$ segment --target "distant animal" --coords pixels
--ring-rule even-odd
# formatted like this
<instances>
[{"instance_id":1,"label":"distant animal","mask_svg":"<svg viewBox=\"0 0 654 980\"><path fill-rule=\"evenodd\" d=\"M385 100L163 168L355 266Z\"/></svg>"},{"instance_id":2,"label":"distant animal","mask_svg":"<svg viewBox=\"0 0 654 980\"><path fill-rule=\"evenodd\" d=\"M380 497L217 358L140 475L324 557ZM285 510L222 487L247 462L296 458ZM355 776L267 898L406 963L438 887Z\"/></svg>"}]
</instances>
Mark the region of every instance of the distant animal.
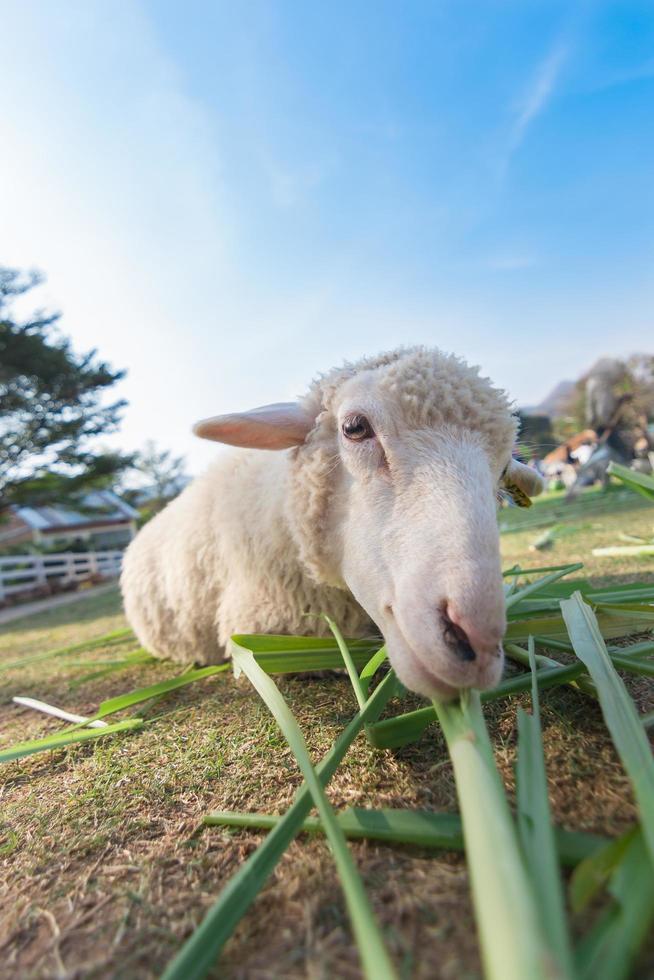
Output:
<instances>
[{"instance_id":1,"label":"distant animal","mask_svg":"<svg viewBox=\"0 0 654 980\"><path fill-rule=\"evenodd\" d=\"M518 424L505 394L459 358L434 349L407 348L360 360L320 375L299 402L276 404L207 419L194 426L196 435L241 448L223 456L144 527L126 551L121 582L127 616L142 645L156 655L185 663L214 663L229 655L230 636L236 632L325 633L325 621L312 614L327 613L347 636L362 636L379 631L385 640L391 664L406 687L430 697L449 699L461 688L496 685L503 669L502 639L506 626L496 509L503 484L533 496L543 488L539 474L511 457Z\"/></svg>"}]
</instances>

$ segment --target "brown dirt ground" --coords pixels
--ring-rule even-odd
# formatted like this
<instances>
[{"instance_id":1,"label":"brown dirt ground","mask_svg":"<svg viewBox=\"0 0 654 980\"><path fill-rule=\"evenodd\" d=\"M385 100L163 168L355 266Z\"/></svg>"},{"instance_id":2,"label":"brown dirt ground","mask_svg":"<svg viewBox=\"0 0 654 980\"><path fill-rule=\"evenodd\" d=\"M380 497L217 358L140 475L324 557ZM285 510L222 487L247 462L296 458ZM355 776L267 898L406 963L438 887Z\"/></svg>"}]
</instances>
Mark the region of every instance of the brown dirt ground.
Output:
<instances>
[{"instance_id":1,"label":"brown dirt ground","mask_svg":"<svg viewBox=\"0 0 654 980\"><path fill-rule=\"evenodd\" d=\"M180 690L142 712L159 720L135 733L31 757L3 766L0 806L0 976L11 978L156 978L214 900L223 885L262 838L261 833L210 828L196 834L202 815L217 808L284 813L300 780L294 761L267 710L246 684L224 674ZM227 946L212 976L237 980L357 978L361 976L333 863L323 839L302 837L293 844ZM401 977L464 980L481 976L464 860L460 855L356 841L351 846ZM636 817L631 793L596 704L569 687L542 693L542 715L552 808L557 825L612 835L624 831ZM452 773L440 732L433 725L416 744L397 750L375 751L359 736L329 787L334 805L414 807L451 811L457 809ZM134 667L71 687L88 669L65 660L52 660L0 674L0 745L58 730L59 722L11 704L13 694L31 695L90 714L102 699L175 674L167 663ZM507 565L519 560L527 567L587 557L586 574L599 584L621 581L654 581L652 563L588 557L592 547L616 543L617 531L651 535L654 511L623 508L561 538L547 554L532 554L527 548L540 531L506 535L502 541ZM99 636L124 625L117 593L113 592L0 629L0 661ZM320 679L291 677L278 681L304 732L315 761L325 753L355 711L347 678L335 674ZM516 731L516 699L488 704L486 712L501 772L512 794ZM653 709L652 684L628 679L641 711ZM78 659L88 664L116 658L128 645L97 650ZM654 972L654 945L642 954L633 976L642 979Z\"/></svg>"}]
</instances>

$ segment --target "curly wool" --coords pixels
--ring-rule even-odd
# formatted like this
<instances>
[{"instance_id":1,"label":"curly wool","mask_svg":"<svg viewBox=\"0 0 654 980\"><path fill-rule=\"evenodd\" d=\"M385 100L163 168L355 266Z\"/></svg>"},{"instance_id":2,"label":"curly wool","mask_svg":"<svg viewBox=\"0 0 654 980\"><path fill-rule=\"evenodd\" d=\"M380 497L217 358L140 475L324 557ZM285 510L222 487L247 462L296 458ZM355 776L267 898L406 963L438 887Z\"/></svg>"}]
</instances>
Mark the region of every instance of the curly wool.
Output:
<instances>
[{"instance_id":1,"label":"curly wool","mask_svg":"<svg viewBox=\"0 0 654 980\"><path fill-rule=\"evenodd\" d=\"M490 379L480 376L478 367L471 366L454 355L420 346L386 352L336 368L316 378L302 402L306 410L317 417L317 423L304 444L293 451L291 500L287 515L300 551L301 559L315 580L342 588L346 587L336 569L330 543L330 503L336 483L333 477L334 463L338 456L338 435L334 409L343 385L355 376L374 372L375 389L381 394L389 395L400 408L402 422L406 429L441 428L446 427L473 431L483 442L491 458L508 461L517 433L518 423L506 393L492 385Z\"/></svg>"}]
</instances>

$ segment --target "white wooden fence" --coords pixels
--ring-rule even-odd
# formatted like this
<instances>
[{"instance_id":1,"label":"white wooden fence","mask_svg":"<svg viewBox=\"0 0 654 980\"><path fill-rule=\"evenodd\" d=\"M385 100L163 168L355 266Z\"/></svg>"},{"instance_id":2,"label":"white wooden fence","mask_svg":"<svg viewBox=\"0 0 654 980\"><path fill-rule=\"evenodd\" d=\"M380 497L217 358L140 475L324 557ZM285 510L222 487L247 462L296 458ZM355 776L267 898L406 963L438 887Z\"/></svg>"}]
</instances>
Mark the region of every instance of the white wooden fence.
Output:
<instances>
[{"instance_id":1,"label":"white wooden fence","mask_svg":"<svg viewBox=\"0 0 654 980\"><path fill-rule=\"evenodd\" d=\"M122 551L106 551L104 552L70 553L61 553L42 555L21 555L0 557L0 602L9 596L47 585L56 580L59 586L65 585L97 576L108 578L119 576L121 567Z\"/></svg>"}]
</instances>

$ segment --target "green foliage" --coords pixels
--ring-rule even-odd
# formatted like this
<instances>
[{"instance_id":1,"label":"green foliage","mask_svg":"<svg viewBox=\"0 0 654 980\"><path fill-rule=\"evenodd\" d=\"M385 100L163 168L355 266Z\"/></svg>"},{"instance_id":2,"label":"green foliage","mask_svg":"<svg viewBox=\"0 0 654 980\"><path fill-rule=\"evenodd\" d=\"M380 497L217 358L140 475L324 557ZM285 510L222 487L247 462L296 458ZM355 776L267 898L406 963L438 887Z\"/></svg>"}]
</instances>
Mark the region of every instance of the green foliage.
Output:
<instances>
[{"instance_id":1,"label":"green foliage","mask_svg":"<svg viewBox=\"0 0 654 980\"><path fill-rule=\"evenodd\" d=\"M25 321L16 320L11 309L12 300L40 282L38 275L22 277L14 270L0 267L0 416L2 420L0 435L0 510L12 503L28 502L34 506L57 500L70 501L82 492L108 486L131 459L120 454L95 452L88 447L91 440L116 429L125 401L103 404L104 393L125 375L97 359L95 350L79 357L73 352L70 342L57 331L59 314L36 313Z\"/></svg>"}]
</instances>

